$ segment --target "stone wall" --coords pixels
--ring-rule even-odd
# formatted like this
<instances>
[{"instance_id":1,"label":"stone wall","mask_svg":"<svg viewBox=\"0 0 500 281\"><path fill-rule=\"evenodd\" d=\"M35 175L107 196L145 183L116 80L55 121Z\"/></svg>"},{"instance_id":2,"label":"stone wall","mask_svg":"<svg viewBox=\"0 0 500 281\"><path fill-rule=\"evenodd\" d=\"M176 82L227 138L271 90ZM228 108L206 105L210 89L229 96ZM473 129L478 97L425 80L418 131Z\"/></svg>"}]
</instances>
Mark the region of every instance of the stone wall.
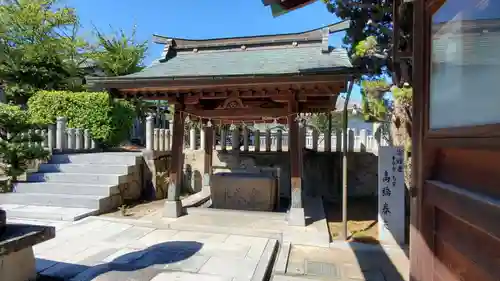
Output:
<instances>
[{"instance_id":1,"label":"stone wall","mask_svg":"<svg viewBox=\"0 0 500 281\"><path fill-rule=\"evenodd\" d=\"M143 152L143 162L138 167L136 176L139 176L138 182L141 182L142 188L142 198L148 200L162 199L166 197L167 191L170 162L171 156L171 152L147 151Z\"/></svg>"},{"instance_id":2,"label":"stone wall","mask_svg":"<svg viewBox=\"0 0 500 281\"><path fill-rule=\"evenodd\" d=\"M339 200L341 192L341 153L333 152L322 152L304 151L304 193L308 195L322 196L326 199L332 201ZM290 198L290 171L289 157L287 152L248 152L214 151L213 165L214 171L218 172L217 166L223 166L234 170L252 166L263 167L280 167L280 184L279 189L282 197ZM377 194L377 173L378 157L372 153L366 152L351 152L348 158L348 174L349 196L355 197L364 196L373 196ZM201 190L204 161L204 153L199 151L186 151L184 160L185 174L185 181L184 186L189 188L194 192Z\"/></svg>"}]
</instances>

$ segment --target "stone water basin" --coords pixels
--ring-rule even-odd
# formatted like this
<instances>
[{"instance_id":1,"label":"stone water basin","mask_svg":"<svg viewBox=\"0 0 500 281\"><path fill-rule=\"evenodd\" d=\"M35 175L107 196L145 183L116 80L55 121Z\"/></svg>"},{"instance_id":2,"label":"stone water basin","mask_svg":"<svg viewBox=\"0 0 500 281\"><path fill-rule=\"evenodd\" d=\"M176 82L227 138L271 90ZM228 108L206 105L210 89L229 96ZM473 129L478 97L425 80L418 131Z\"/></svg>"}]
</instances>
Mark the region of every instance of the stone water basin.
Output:
<instances>
[{"instance_id":1,"label":"stone water basin","mask_svg":"<svg viewBox=\"0 0 500 281\"><path fill-rule=\"evenodd\" d=\"M242 210L249 211L264 211L269 212L274 210L276 206L277 196L277 186L275 177L266 173L256 172L250 172L239 171L237 172L222 172L211 175L211 199L212 203L211 208L222 209Z\"/></svg>"}]
</instances>

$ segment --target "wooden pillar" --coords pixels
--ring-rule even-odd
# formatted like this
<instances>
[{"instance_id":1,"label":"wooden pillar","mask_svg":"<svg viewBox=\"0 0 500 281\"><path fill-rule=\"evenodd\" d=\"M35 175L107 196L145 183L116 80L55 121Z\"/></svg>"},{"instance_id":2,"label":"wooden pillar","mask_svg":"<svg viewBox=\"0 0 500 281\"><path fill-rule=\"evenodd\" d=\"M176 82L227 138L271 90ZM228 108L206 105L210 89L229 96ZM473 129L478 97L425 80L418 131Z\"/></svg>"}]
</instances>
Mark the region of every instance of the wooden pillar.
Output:
<instances>
[{"instance_id":1,"label":"wooden pillar","mask_svg":"<svg viewBox=\"0 0 500 281\"><path fill-rule=\"evenodd\" d=\"M175 218L181 216L182 210L181 202L179 198L181 189L183 173L183 152L184 130L185 117L183 113L185 107L182 103L181 105L175 105L172 148L172 152L170 178L170 183L169 183L167 199L164 206L164 217Z\"/></svg>"},{"instance_id":2,"label":"wooden pillar","mask_svg":"<svg viewBox=\"0 0 500 281\"><path fill-rule=\"evenodd\" d=\"M204 127L205 133L205 141L203 149L204 149L204 171L203 188L211 186L210 185L210 179L212 172L213 162L212 164L213 159L214 137L214 131L213 127Z\"/></svg>"},{"instance_id":3,"label":"wooden pillar","mask_svg":"<svg viewBox=\"0 0 500 281\"><path fill-rule=\"evenodd\" d=\"M295 98L290 100L288 106L290 117L288 120L289 132L289 150L290 160L291 182L291 207L288 216L288 224L296 226L305 226L305 219L302 201L302 169L301 154L303 149L300 147L299 132L299 125L296 119L296 116L291 114L299 112L298 103Z\"/></svg>"}]
</instances>

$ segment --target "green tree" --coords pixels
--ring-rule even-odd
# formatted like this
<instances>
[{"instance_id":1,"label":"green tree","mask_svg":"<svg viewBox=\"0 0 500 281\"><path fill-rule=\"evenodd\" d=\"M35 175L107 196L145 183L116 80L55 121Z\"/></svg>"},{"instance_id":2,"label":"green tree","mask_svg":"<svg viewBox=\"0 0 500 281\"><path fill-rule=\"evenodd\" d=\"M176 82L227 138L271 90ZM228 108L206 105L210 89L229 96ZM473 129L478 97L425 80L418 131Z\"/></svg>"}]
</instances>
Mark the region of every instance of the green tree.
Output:
<instances>
[{"instance_id":1,"label":"green tree","mask_svg":"<svg viewBox=\"0 0 500 281\"><path fill-rule=\"evenodd\" d=\"M34 134L34 125L30 123L30 117L28 113L17 106L4 104L0 104L0 170L13 181L16 181L19 176L25 173L28 168L29 163L34 160L45 159L50 155L41 145L32 145L43 140L41 136Z\"/></svg>"},{"instance_id":2,"label":"green tree","mask_svg":"<svg viewBox=\"0 0 500 281\"><path fill-rule=\"evenodd\" d=\"M120 76L134 73L144 69L143 63L147 50L147 41L139 42L135 39L136 33L136 29L135 26L130 37L122 30L116 32L110 36L107 36L99 30L95 29L95 33L97 38L97 44L89 54L89 56L102 71L108 76Z\"/></svg>"},{"instance_id":3,"label":"green tree","mask_svg":"<svg viewBox=\"0 0 500 281\"><path fill-rule=\"evenodd\" d=\"M319 113L321 114L316 114L312 115L309 121L309 126L311 126L318 130L321 133L325 133L328 131L329 125L328 114L326 113ZM331 117L331 121L332 131L335 131L337 129L342 129L342 112L340 111L332 111L330 117ZM351 114L353 113L349 112L349 118L356 118Z\"/></svg>"},{"instance_id":4,"label":"green tree","mask_svg":"<svg viewBox=\"0 0 500 281\"><path fill-rule=\"evenodd\" d=\"M5 91L8 99L18 104L25 104L28 98L37 90L71 90L81 87L82 74L79 70L79 66L84 59L81 55L82 50L85 46L85 42L76 36L78 24L78 19L73 9L68 7L56 7L57 0L19 0L17 1L8 1L0 6L0 42L3 47L0 56L4 59L0 60L0 80L6 86Z\"/></svg>"},{"instance_id":5,"label":"green tree","mask_svg":"<svg viewBox=\"0 0 500 281\"><path fill-rule=\"evenodd\" d=\"M411 72L412 62L411 57L413 13L413 3L397 0L390 1L382 0L357 0L353 1L335 0L323 0L326 4L329 11L342 19L351 21L351 27L346 32L343 42L348 49L354 64L362 69L363 75L359 80L362 90L362 110L365 120L373 122L382 122L390 128L393 144L407 147L406 157L409 157L411 152L412 104L411 98L412 90L412 81ZM410 186L411 171L408 167L406 175L406 182ZM392 102L387 99L387 92L392 92L393 97ZM386 77L392 78L392 84L386 81Z\"/></svg>"}]
</instances>

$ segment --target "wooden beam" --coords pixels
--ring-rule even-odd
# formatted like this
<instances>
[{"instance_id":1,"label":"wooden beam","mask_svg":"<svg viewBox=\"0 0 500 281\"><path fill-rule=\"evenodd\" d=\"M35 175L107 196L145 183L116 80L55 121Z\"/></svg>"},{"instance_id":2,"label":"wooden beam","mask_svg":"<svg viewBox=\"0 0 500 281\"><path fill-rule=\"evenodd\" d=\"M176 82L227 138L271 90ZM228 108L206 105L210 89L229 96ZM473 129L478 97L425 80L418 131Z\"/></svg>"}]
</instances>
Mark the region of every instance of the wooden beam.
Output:
<instances>
[{"instance_id":1,"label":"wooden beam","mask_svg":"<svg viewBox=\"0 0 500 281\"><path fill-rule=\"evenodd\" d=\"M270 86L277 87L284 84L290 84L301 85L321 83L344 82L353 70L346 70L345 73L336 73L319 75L315 74L294 75L245 77L221 77L217 79L214 77L203 77L181 78L164 77L124 79L125 78L95 78L89 79L88 83L95 87L110 89L124 89L128 90L135 89L150 88L161 90L180 90L209 89L224 87L237 87L262 86Z\"/></svg>"},{"instance_id":2,"label":"wooden beam","mask_svg":"<svg viewBox=\"0 0 500 281\"><path fill-rule=\"evenodd\" d=\"M288 112L286 109L274 108L270 109L264 108L245 108L241 109L207 110L188 110L187 113L191 114L197 117L205 118L218 118L222 119L227 118L229 119L234 118L259 117L278 117L287 116Z\"/></svg>"}]
</instances>

